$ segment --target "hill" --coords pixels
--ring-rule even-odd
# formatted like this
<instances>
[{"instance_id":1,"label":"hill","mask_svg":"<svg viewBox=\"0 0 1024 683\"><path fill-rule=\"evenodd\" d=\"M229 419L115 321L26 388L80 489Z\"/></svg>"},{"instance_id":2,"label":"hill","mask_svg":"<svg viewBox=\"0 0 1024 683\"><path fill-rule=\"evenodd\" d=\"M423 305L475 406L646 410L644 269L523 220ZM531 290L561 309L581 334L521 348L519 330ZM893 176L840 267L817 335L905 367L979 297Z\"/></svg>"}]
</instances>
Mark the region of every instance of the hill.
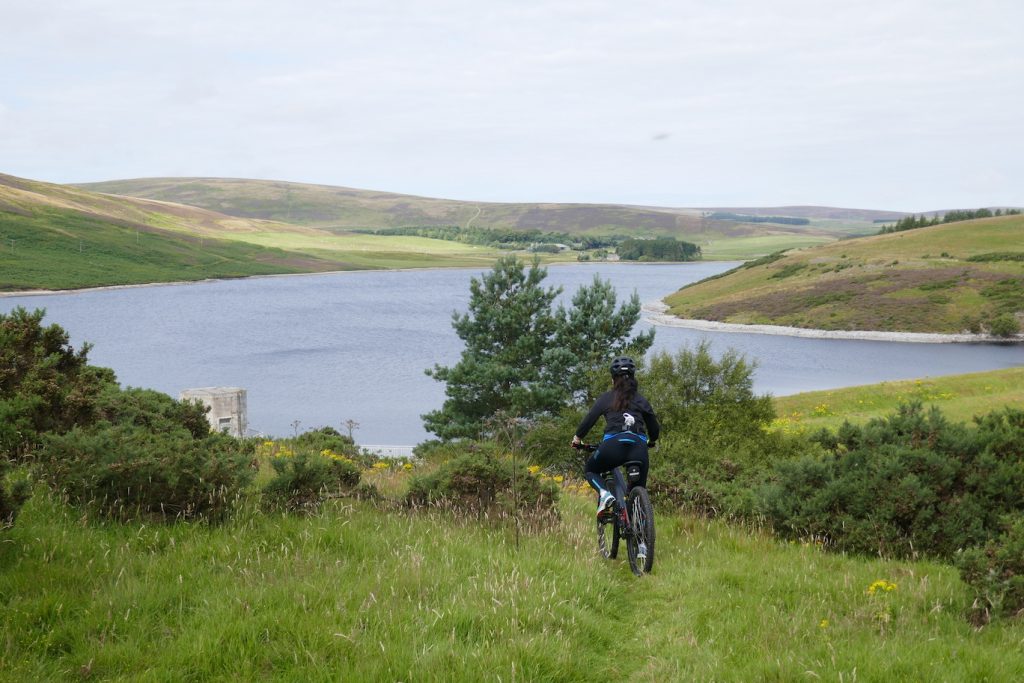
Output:
<instances>
[{"instance_id":1,"label":"hill","mask_svg":"<svg viewBox=\"0 0 1024 683\"><path fill-rule=\"evenodd\" d=\"M763 324L834 330L867 330L951 333L986 330L1000 316L1024 315L1024 217L1005 216L940 225L904 232L854 239L773 255L746 264L726 274L691 285L666 298L671 313L679 317L747 324Z\"/></svg>"},{"instance_id":2,"label":"hill","mask_svg":"<svg viewBox=\"0 0 1024 683\"><path fill-rule=\"evenodd\" d=\"M61 289L273 274L377 268L489 264L498 252L483 248L412 237L391 238L362 235L340 235L318 229L262 219L231 216L206 209L156 200L106 195L75 188L0 174L0 292L33 289Z\"/></svg>"},{"instance_id":3,"label":"hill","mask_svg":"<svg viewBox=\"0 0 1024 683\"><path fill-rule=\"evenodd\" d=\"M708 219L705 210L604 204L538 203L493 203L440 199L340 187L262 180L210 178L154 178L100 182L78 185L92 191L170 201L197 206L240 217L278 220L335 231L397 227L450 225L505 229L643 237L670 236L702 245L706 258L748 258L778 249L828 242L846 233L870 230L873 224L855 211L842 221L830 217L801 226Z\"/></svg>"}]
</instances>

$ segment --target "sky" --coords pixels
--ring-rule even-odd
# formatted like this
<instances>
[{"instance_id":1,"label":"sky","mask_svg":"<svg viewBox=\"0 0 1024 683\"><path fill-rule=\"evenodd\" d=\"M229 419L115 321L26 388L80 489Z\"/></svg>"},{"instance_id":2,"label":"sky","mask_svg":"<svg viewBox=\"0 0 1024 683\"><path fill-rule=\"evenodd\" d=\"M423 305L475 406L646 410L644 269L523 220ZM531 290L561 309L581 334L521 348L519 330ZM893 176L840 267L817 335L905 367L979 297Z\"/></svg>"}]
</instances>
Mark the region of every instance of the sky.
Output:
<instances>
[{"instance_id":1,"label":"sky","mask_svg":"<svg viewBox=\"0 0 1024 683\"><path fill-rule=\"evenodd\" d=\"M435 0L429 2L301 0L0 0L0 172L57 183L163 176L241 177L316 183L466 200L622 203L679 207L819 205L906 211L1024 205L1024 4L1018 0L681 0L662 2Z\"/></svg>"}]
</instances>

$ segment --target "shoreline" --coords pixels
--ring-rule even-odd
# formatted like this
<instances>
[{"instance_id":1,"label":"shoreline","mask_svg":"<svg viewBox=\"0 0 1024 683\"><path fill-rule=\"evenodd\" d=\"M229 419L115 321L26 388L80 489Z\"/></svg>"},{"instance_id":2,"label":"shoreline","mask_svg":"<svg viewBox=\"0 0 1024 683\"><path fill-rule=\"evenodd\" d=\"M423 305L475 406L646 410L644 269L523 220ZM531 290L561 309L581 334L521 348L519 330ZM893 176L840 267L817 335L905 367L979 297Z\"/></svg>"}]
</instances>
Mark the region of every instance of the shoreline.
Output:
<instances>
[{"instance_id":1,"label":"shoreline","mask_svg":"<svg viewBox=\"0 0 1024 683\"><path fill-rule=\"evenodd\" d=\"M277 273L236 277L207 278L196 280L180 280L114 285L104 285L71 289L51 290L42 289L7 291L0 291L0 298L78 294L91 292L150 287L177 286L259 279L314 276L363 273L414 272L445 270L486 270L491 266L477 265L465 266L427 266L420 268L363 268L327 271L317 271L297 273ZM600 264L605 265L615 265L621 263L625 265L677 265L696 262L665 262L649 263L608 261L602 262L553 261L548 263L541 263L541 267L588 265Z\"/></svg>"},{"instance_id":2,"label":"shoreline","mask_svg":"<svg viewBox=\"0 0 1024 683\"><path fill-rule=\"evenodd\" d=\"M679 327L710 332L760 334L818 339L831 339L917 343L984 343L1017 344L1024 342L1024 336L1019 334L1012 338L995 337L991 335L962 333L957 334L873 331L831 330L755 324L743 324L693 319L683 319L668 313L668 306L662 301L644 303L642 307L643 318L652 324L669 327Z\"/></svg>"}]
</instances>

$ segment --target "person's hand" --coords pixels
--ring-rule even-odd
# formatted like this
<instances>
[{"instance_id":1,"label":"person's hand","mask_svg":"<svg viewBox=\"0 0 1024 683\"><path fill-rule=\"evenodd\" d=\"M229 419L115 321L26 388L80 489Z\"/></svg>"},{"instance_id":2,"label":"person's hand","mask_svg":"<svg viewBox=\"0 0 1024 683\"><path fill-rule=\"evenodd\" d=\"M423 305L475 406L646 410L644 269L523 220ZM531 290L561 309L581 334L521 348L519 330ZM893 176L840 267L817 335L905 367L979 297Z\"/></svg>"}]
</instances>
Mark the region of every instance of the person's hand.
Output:
<instances>
[{"instance_id":1,"label":"person's hand","mask_svg":"<svg viewBox=\"0 0 1024 683\"><path fill-rule=\"evenodd\" d=\"M571 443L571 447L576 448L581 444L581 439L576 435L574 435Z\"/></svg>"}]
</instances>

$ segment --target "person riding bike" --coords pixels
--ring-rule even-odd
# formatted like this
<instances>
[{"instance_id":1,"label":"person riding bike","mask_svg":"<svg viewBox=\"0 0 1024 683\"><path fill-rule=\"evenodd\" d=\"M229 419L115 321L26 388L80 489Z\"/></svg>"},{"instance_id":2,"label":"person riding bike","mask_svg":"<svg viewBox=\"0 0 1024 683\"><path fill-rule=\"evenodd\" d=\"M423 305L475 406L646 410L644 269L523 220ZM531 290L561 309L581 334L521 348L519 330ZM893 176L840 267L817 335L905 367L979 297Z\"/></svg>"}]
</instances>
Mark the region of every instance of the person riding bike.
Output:
<instances>
[{"instance_id":1,"label":"person riding bike","mask_svg":"<svg viewBox=\"0 0 1024 683\"><path fill-rule=\"evenodd\" d=\"M598 449L588 459L585 465L585 478L599 495L597 510L598 517L612 510L614 504L614 495L604 487L601 475L629 461L640 461L640 477L636 484L645 487L649 467L648 449L654 447L660 434L660 426L649 401L637 392L638 386L635 377L636 365L631 358L623 356L613 359L610 368L614 387L600 396L580 424L572 440L572 447L577 447L602 415L606 418L603 440Z\"/></svg>"}]
</instances>

